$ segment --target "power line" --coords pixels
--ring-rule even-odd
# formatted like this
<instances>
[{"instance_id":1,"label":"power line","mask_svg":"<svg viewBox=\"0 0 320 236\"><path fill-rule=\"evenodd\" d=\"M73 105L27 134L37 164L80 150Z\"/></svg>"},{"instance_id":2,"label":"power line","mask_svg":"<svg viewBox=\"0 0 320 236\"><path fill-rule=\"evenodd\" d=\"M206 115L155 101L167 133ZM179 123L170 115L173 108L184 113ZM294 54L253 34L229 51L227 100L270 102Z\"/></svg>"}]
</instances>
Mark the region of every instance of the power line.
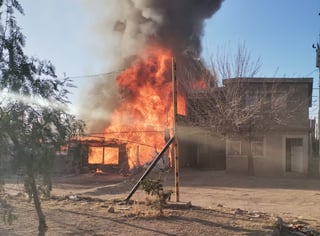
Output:
<instances>
[{"instance_id":1,"label":"power line","mask_svg":"<svg viewBox=\"0 0 320 236\"><path fill-rule=\"evenodd\" d=\"M122 70L113 71L104 73L95 74L83 75L72 76L68 76L65 78L69 79L73 79L90 78L94 78L107 76L111 76L116 75L124 71L124 69L120 69Z\"/></svg>"},{"instance_id":2,"label":"power line","mask_svg":"<svg viewBox=\"0 0 320 236\"><path fill-rule=\"evenodd\" d=\"M318 68L315 69L309 73L307 74L306 75L306 76L310 76L319 69L316 69Z\"/></svg>"}]
</instances>

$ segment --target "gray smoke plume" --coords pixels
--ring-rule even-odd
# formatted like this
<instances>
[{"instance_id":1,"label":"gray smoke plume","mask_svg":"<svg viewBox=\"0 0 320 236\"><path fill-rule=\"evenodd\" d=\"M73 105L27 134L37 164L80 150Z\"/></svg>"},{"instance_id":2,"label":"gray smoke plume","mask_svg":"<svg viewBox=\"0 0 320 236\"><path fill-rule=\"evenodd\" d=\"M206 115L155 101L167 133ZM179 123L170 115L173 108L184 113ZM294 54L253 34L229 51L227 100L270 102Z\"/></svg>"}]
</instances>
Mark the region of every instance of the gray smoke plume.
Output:
<instances>
[{"instance_id":1,"label":"gray smoke plume","mask_svg":"<svg viewBox=\"0 0 320 236\"><path fill-rule=\"evenodd\" d=\"M199 55L201 51L201 37L203 33L203 28L204 20L212 16L221 6L222 0L128 0L124 1L121 1L121 8L130 9L131 14L117 20L114 26L114 30L119 32L126 38L130 35L131 40L139 42L142 38L143 43L150 40L155 41L173 50L175 54L179 54L184 53L189 50L196 55Z\"/></svg>"},{"instance_id":2,"label":"gray smoke plume","mask_svg":"<svg viewBox=\"0 0 320 236\"><path fill-rule=\"evenodd\" d=\"M203 33L204 21L212 16L221 6L223 0L110 0L99 2L95 9L95 16L105 14L98 30L102 39L106 46L105 53L108 57L108 61L111 61L111 70L121 68L126 68L132 60L136 58L147 43L156 43L166 48L170 49L182 64L196 64L189 61L200 56L201 52L201 40ZM91 95L94 101L90 100L90 110L96 110L105 111L108 115L116 104L117 97L114 88L115 81L109 78L101 81L95 87ZM202 63L198 63L195 67L200 70L204 70ZM110 99L100 96L104 94L109 94ZM106 114L103 119L108 120L108 116ZM91 7L93 1L87 2ZM105 127L107 122L102 122ZM93 122L97 124L101 122ZM99 129L102 127L94 127Z\"/></svg>"}]
</instances>

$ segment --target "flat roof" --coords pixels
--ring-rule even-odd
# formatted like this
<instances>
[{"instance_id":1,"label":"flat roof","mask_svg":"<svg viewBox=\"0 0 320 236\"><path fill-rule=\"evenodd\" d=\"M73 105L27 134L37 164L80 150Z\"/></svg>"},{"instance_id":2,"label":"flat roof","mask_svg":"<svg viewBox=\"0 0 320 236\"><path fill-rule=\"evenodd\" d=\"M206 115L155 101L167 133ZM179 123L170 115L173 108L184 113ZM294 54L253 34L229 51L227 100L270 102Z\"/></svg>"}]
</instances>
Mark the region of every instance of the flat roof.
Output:
<instances>
[{"instance_id":1,"label":"flat roof","mask_svg":"<svg viewBox=\"0 0 320 236\"><path fill-rule=\"evenodd\" d=\"M236 77L234 78L224 79L222 84L235 82L250 83L313 83L313 78L311 77L297 77L293 78L275 77L244 77L238 78L240 77Z\"/></svg>"},{"instance_id":2,"label":"flat roof","mask_svg":"<svg viewBox=\"0 0 320 236\"><path fill-rule=\"evenodd\" d=\"M312 102L312 98L313 82L313 78L311 77L287 77L289 78L283 77L244 77L238 78L240 77L234 77L236 78L224 79L223 81L223 85L235 83L253 83L251 84L258 83L273 83L284 84L288 83L293 84L308 84L309 101L309 105L311 108Z\"/></svg>"}]
</instances>

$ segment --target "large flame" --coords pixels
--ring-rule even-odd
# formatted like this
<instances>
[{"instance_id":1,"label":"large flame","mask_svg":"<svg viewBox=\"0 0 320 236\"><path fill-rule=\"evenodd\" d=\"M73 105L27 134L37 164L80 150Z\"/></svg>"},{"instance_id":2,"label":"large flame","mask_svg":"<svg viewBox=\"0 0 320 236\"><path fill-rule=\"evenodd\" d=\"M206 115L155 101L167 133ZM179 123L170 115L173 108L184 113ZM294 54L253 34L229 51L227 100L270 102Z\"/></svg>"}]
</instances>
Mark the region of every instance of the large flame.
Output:
<instances>
[{"instance_id":1,"label":"large flame","mask_svg":"<svg viewBox=\"0 0 320 236\"><path fill-rule=\"evenodd\" d=\"M172 74L171 76L172 54L170 50L156 46L149 46L142 54L140 58L118 76L116 81L121 95L118 107L113 111L109 125L104 131L105 135L105 139L116 139L126 144L126 149L130 167L146 163L152 159L155 151L160 151L165 144L164 133L166 129L172 130L173 123ZM111 149L91 148L89 155L89 164L95 163L114 164L119 158L117 152ZM178 114L185 114L185 100L183 95L178 95Z\"/></svg>"}]
</instances>

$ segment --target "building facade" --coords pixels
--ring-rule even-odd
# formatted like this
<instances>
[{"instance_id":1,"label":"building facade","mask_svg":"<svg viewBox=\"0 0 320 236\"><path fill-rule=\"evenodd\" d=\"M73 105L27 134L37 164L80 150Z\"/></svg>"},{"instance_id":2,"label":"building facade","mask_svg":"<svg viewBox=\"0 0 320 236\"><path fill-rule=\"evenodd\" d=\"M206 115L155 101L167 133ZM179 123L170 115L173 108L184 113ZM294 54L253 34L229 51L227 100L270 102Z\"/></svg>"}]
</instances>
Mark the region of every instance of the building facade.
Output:
<instances>
[{"instance_id":1,"label":"building facade","mask_svg":"<svg viewBox=\"0 0 320 236\"><path fill-rule=\"evenodd\" d=\"M313 82L312 78L250 78L242 79L229 79L224 81L224 86L228 89L233 86L237 85L242 96L243 109L249 111L248 106L252 106L251 112L256 113L252 118L245 122L238 132L232 133L227 135L226 144L226 169L228 172L249 173L257 175L282 175L286 173L294 173L307 174L309 170L312 156L311 135L313 132L310 125L309 114L309 108L312 104L312 86Z\"/></svg>"},{"instance_id":2,"label":"building facade","mask_svg":"<svg viewBox=\"0 0 320 236\"><path fill-rule=\"evenodd\" d=\"M312 101L312 94L313 78L235 78L223 80L223 87L211 90L211 96L204 96L202 92L193 97L189 95L188 108L188 115L189 125L199 128L197 141L193 150L196 160L203 160L207 163L213 163L213 169L216 162L220 167L224 166L227 172L260 175L281 175L289 173L307 174L310 168L312 155L312 138L314 131L310 125L309 112ZM215 147L218 146L208 142L212 140L221 147L221 142L224 146L224 151ZM207 150L205 157L200 151ZM219 140L211 137L223 137ZM206 142L199 142L204 138ZM207 137L210 132L211 139Z\"/></svg>"}]
</instances>

